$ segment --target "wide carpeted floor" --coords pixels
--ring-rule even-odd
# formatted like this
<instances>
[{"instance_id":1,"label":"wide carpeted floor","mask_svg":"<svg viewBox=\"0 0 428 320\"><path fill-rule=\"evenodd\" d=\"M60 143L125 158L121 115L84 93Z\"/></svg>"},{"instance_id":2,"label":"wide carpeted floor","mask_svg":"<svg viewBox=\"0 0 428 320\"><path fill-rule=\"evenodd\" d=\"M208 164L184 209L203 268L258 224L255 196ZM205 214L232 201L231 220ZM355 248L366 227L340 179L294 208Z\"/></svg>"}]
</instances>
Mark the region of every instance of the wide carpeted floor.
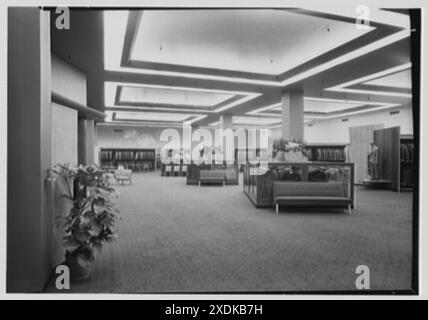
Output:
<instances>
[{"instance_id":1,"label":"wide carpeted floor","mask_svg":"<svg viewBox=\"0 0 428 320\"><path fill-rule=\"evenodd\" d=\"M367 265L370 269L370 289L410 289L412 252L411 247L412 194L380 190L368 190L357 188L356 195L357 207L350 216L346 213L286 212L276 215L273 209L256 209L242 191L242 181L240 186L187 186L183 177L162 177L157 173L135 174L133 186L116 186L119 193L118 206L122 215L118 242L108 245L94 265L90 280L79 283L72 283L70 292L94 293L127 292L131 293L146 292L150 293L171 292L301 291L312 290L355 290L355 270L358 265ZM46 292L57 292L52 281L47 287Z\"/></svg>"}]
</instances>

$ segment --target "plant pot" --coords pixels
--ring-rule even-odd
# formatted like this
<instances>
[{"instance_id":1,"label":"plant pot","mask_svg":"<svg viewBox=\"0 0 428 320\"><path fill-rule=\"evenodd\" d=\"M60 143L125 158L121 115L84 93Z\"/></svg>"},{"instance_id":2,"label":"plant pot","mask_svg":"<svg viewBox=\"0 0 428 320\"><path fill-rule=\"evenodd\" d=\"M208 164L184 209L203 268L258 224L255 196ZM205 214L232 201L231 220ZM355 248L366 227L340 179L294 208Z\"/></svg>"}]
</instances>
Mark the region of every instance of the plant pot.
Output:
<instances>
[{"instance_id":1,"label":"plant pot","mask_svg":"<svg viewBox=\"0 0 428 320\"><path fill-rule=\"evenodd\" d=\"M66 253L65 265L69 267L70 273L70 279L76 281L88 279L90 275L90 268L83 266L79 263L79 259L75 255L69 254Z\"/></svg>"}]
</instances>

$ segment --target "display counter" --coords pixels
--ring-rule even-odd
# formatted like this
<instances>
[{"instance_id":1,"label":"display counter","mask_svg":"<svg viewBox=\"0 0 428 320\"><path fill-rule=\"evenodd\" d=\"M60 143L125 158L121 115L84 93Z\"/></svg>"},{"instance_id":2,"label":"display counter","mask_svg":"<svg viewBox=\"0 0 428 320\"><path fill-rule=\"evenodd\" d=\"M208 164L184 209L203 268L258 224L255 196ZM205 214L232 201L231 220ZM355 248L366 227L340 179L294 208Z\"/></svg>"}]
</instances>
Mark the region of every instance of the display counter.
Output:
<instances>
[{"instance_id":1,"label":"display counter","mask_svg":"<svg viewBox=\"0 0 428 320\"><path fill-rule=\"evenodd\" d=\"M200 181L200 170L216 170L224 172L225 178L225 185L239 185L239 166L236 164L203 164L199 165L193 164L188 165L186 183L189 185L198 185Z\"/></svg>"},{"instance_id":2,"label":"display counter","mask_svg":"<svg viewBox=\"0 0 428 320\"><path fill-rule=\"evenodd\" d=\"M244 168L243 187L245 193L256 207L272 207L273 203L273 181L306 182L311 182L319 184L333 182L339 182L343 183L344 195L351 199L352 205L351 206L353 209L355 205L354 188L354 163L310 162L295 163L285 162L270 162L267 168L263 168L247 163Z\"/></svg>"}]
</instances>

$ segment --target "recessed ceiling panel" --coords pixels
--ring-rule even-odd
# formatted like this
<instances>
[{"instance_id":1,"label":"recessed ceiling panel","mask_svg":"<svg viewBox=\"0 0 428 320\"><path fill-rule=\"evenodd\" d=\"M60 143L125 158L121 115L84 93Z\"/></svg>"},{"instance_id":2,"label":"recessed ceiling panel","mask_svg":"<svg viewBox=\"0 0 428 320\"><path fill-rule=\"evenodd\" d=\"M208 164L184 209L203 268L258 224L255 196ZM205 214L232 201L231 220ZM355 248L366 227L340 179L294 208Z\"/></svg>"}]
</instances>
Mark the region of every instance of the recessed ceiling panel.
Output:
<instances>
[{"instance_id":1,"label":"recessed ceiling panel","mask_svg":"<svg viewBox=\"0 0 428 320\"><path fill-rule=\"evenodd\" d=\"M271 125L281 123L281 119L277 118L257 117L243 117L237 116L239 117L233 117L233 124L238 125Z\"/></svg>"},{"instance_id":2,"label":"recessed ceiling panel","mask_svg":"<svg viewBox=\"0 0 428 320\"><path fill-rule=\"evenodd\" d=\"M211 107L221 103L233 97L233 94L207 92L203 92L187 90L166 89L164 88L138 87L126 86L122 88L119 101L123 102L140 103L158 104L181 105L204 107Z\"/></svg>"},{"instance_id":3,"label":"recessed ceiling panel","mask_svg":"<svg viewBox=\"0 0 428 320\"><path fill-rule=\"evenodd\" d=\"M352 23L299 14L285 10L145 10L142 16L131 55L131 59L140 61L248 72L273 75L278 75L360 36L372 30L372 28L360 30Z\"/></svg>"},{"instance_id":4,"label":"recessed ceiling panel","mask_svg":"<svg viewBox=\"0 0 428 320\"><path fill-rule=\"evenodd\" d=\"M304 111L309 112L321 112L326 113L340 111L356 107L363 105L363 103L359 102L351 102L344 100L333 100L325 99L327 100L309 99L304 99Z\"/></svg>"},{"instance_id":5,"label":"recessed ceiling panel","mask_svg":"<svg viewBox=\"0 0 428 320\"><path fill-rule=\"evenodd\" d=\"M411 71L412 70L408 69L403 71L395 73L382 77L372 80L363 83L367 85L372 85L385 87L404 88L411 89L412 87L411 76Z\"/></svg>"},{"instance_id":6,"label":"recessed ceiling panel","mask_svg":"<svg viewBox=\"0 0 428 320\"><path fill-rule=\"evenodd\" d=\"M317 112L326 113L339 111L363 105L365 103L356 101L357 102L342 100L324 99L308 98L304 98L304 112ZM270 110L280 112L282 107L278 106Z\"/></svg>"},{"instance_id":7,"label":"recessed ceiling panel","mask_svg":"<svg viewBox=\"0 0 428 320\"><path fill-rule=\"evenodd\" d=\"M119 121L152 121L173 122L181 122L188 119L193 116L188 114L168 113L142 112L128 112L123 111L117 112L115 114L114 120Z\"/></svg>"}]
</instances>

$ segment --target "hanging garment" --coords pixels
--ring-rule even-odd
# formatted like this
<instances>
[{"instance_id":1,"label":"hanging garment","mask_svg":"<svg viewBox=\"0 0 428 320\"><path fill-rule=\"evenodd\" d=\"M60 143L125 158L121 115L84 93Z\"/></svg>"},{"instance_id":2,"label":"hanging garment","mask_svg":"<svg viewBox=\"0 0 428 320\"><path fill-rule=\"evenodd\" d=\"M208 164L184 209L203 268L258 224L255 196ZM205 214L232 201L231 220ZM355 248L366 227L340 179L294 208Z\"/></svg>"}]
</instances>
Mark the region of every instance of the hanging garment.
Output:
<instances>
[{"instance_id":1,"label":"hanging garment","mask_svg":"<svg viewBox=\"0 0 428 320\"><path fill-rule=\"evenodd\" d=\"M369 156L369 162L373 164L377 164L379 160L379 148L376 146L374 145L370 147Z\"/></svg>"},{"instance_id":2,"label":"hanging garment","mask_svg":"<svg viewBox=\"0 0 428 320\"><path fill-rule=\"evenodd\" d=\"M371 167L370 158L370 154L368 154L367 157L367 173L370 177L372 173L371 172Z\"/></svg>"},{"instance_id":3,"label":"hanging garment","mask_svg":"<svg viewBox=\"0 0 428 320\"><path fill-rule=\"evenodd\" d=\"M282 180L289 181L300 181L301 179L300 175L296 172L289 170L288 170L284 172L282 176Z\"/></svg>"},{"instance_id":4,"label":"hanging garment","mask_svg":"<svg viewBox=\"0 0 428 320\"><path fill-rule=\"evenodd\" d=\"M409 163L413 163L414 161L414 144L412 143L410 143L406 146L408 146L409 154Z\"/></svg>"},{"instance_id":5,"label":"hanging garment","mask_svg":"<svg viewBox=\"0 0 428 320\"><path fill-rule=\"evenodd\" d=\"M319 161L322 160L322 154L321 149L317 148L316 151L316 159L314 159Z\"/></svg>"},{"instance_id":6,"label":"hanging garment","mask_svg":"<svg viewBox=\"0 0 428 320\"><path fill-rule=\"evenodd\" d=\"M409 147L407 144L403 143L400 147L400 152L402 152L402 162L407 163L411 162L410 161L410 156L411 158Z\"/></svg>"},{"instance_id":7,"label":"hanging garment","mask_svg":"<svg viewBox=\"0 0 428 320\"><path fill-rule=\"evenodd\" d=\"M308 180L311 181L323 181L323 182L327 181L327 176L323 169L316 169L312 171L308 174Z\"/></svg>"}]
</instances>

